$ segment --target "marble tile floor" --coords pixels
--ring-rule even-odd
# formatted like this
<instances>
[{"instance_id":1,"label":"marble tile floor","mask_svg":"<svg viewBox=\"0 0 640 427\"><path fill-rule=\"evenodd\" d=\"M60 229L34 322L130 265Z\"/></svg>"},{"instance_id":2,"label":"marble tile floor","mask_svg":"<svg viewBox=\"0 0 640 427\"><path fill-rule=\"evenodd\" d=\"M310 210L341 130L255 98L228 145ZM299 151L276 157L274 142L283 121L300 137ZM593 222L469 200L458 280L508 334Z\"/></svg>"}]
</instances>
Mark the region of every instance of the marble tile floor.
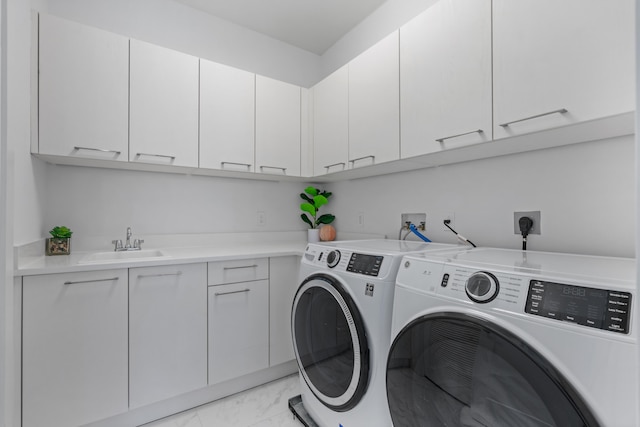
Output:
<instances>
[{"instance_id":1,"label":"marble tile floor","mask_svg":"<svg viewBox=\"0 0 640 427\"><path fill-rule=\"evenodd\" d=\"M302 423L295 419L288 407L288 399L300 394L298 373L237 394L192 409L151 423L145 424L144 427L303 427Z\"/></svg>"}]
</instances>

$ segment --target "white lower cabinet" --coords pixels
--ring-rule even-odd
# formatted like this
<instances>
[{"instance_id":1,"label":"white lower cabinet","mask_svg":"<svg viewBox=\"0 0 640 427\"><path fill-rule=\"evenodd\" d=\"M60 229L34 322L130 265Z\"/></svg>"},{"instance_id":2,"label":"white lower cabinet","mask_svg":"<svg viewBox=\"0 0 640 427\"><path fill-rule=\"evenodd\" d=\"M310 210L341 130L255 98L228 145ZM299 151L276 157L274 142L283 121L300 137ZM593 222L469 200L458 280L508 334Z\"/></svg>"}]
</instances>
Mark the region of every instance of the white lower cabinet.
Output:
<instances>
[{"instance_id":1,"label":"white lower cabinet","mask_svg":"<svg viewBox=\"0 0 640 427\"><path fill-rule=\"evenodd\" d=\"M208 287L209 313L209 384L214 384L245 375L268 367L269 347L269 309L268 305L269 289L269 280L258 280L256 281L212 286Z\"/></svg>"},{"instance_id":2,"label":"white lower cabinet","mask_svg":"<svg viewBox=\"0 0 640 427\"><path fill-rule=\"evenodd\" d=\"M127 411L128 407L127 324L127 269L116 270L30 276L23 279L22 422L22 427L68 427L82 425Z\"/></svg>"},{"instance_id":3,"label":"white lower cabinet","mask_svg":"<svg viewBox=\"0 0 640 427\"><path fill-rule=\"evenodd\" d=\"M194 264L136 268L129 269L129 324L130 408L132 409L198 389L207 386L207 286L206 263Z\"/></svg>"},{"instance_id":4,"label":"white lower cabinet","mask_svg":"<svg viewBox=\"0 0 640 427\"><path fill-rule=\"evenodd\" d=\"M294 297L298 287L298 277L300 261L300 257L296 256L269 258L270 279L269 294L269 341L270 347L269 356L270 366L278 365L293 360L295 356L293 348L291 329L291 313Z\"/></svg>"},{"instance_id":5,"label":"white lower cabinet","mask_svg":"<svg viewBox=\"0 0 640 427\"><path fill-rule=\"evenodd\" d=\"M269 367L269 265L268 258L233 260L208 263L208 276L208 348L209 384L215 384L251 373Z\"/></svg>"}]
</instances>

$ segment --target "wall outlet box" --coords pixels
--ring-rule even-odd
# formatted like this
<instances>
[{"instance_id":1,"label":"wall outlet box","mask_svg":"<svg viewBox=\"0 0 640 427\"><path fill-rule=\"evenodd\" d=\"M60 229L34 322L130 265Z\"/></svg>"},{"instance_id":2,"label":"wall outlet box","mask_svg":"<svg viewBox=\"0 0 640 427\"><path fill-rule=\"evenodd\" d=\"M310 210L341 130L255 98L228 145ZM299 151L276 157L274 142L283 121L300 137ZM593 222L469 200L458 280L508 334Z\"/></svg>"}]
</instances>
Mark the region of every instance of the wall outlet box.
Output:
<instances>
[{"instance_id":1,"label":"wall outlet box","mask_svg":"<svg viewBox=\"0 0 640 427\"><path fill-rule=\"evenodd\" d=\"M423 222L427 223L426 222L426 213L401 213L401 228L408 228L405 223L409 222L417 227Z\"/></svg>"},{"instance_id":2,"label":"wall outlet box","mask_svg":"<svg viewBox=\"0 0 640 427\"><path fill-rule=\"evenodd\" d=\"M520 218L524 217L528 217L533 220L533 224L532 228L528 234L534 234L541 235L541 215L540 211L524 211L522 212L514 212L514 233L520 235L521 235L520 227L519 226L519 222Z\"/></svg>"}]
</instances>

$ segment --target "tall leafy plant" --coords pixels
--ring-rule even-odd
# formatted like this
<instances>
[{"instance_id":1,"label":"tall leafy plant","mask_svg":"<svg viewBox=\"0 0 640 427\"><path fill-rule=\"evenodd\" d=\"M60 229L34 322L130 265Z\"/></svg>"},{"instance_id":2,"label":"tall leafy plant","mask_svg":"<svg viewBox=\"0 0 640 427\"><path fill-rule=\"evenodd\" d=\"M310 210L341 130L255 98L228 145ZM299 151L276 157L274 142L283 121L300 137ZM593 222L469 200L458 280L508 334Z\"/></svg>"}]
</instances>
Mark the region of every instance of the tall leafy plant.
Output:
<instances>
[{"instance_id":1,"label":"tall leafy plant","mask_svg":"<svg viewBox=\"0 0 640 427\"><path fill-rule=\"evenodd\" d=\"M332 193L321 190L311 186L305 188L304 193L300 193L300 197L305 201L300 205L300 209L304 212L301 215L301 219L313 229L317 228L321 224L329 224L334 221L335 217L333 214L325 214L319 215L319 208L327 204L328 200Z\"/></svg>"}]
</instances>

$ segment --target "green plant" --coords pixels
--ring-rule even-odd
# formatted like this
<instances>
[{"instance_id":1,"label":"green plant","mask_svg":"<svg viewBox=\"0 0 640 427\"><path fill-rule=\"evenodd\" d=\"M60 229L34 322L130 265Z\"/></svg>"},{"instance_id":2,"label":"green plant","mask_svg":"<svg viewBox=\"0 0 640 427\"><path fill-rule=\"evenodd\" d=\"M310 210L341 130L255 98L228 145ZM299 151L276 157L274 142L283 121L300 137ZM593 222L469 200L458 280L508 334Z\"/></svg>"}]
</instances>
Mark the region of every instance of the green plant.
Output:
<instances>
[{"instance_id":1,"label":"green plant","mask_svg":"<svg viewBox=\"0 0 640 427\"><path fill-rule=\"evenodd\" d=\"M315 229L321 224L329 224L334 221L335 216L331 214L325 214L318 216L319 208L327 204L328 200L332 193L320 190L314 187L308 186L310 187L305 188L304 193L300 193L300 197L305 201L300 205L300 209L304 212L301 215L301 219L310 226L311 229Z\"/></svg>"},{"instance_id":2,"label":"green plant","mask_svg":"<svg viewBox=\"0 0 640 427\"><path fill-rule=\"evenodd\" d=\"M67 227L65 226L56 226L51 230L49 232L53 238L70 238L73 232Z\"/></svg>"}]
</instances>

